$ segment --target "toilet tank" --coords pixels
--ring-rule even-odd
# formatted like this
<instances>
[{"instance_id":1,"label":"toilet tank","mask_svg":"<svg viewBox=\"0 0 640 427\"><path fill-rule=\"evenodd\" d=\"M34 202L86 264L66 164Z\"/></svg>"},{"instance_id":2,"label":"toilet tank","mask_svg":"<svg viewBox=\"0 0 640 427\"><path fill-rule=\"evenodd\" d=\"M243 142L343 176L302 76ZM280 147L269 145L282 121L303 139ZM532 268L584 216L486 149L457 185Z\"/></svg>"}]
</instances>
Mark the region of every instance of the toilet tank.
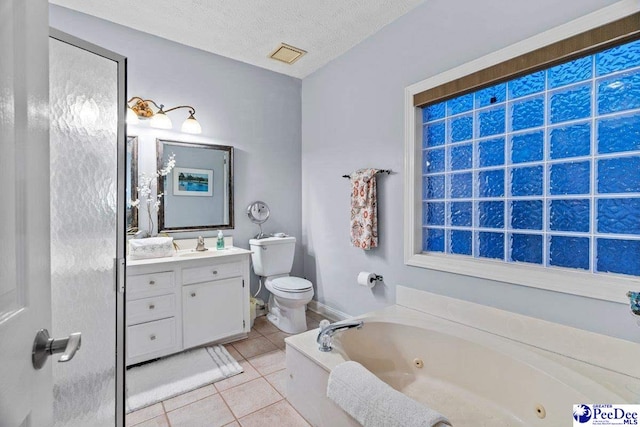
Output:
<instances>
[{"instance_id":1,"label":"toilet tank","mask_svg":"<svg viewBox=\"0 0 640 427\"><path fill-rule=\"evenodd\" d=\"M249 242L252 253L251 255L254 272L258 275L264 277L290 273L294 259L295 245L296 240L295 237L270 237L261 239L251 239Z\"/></svg>"}]
</instances>

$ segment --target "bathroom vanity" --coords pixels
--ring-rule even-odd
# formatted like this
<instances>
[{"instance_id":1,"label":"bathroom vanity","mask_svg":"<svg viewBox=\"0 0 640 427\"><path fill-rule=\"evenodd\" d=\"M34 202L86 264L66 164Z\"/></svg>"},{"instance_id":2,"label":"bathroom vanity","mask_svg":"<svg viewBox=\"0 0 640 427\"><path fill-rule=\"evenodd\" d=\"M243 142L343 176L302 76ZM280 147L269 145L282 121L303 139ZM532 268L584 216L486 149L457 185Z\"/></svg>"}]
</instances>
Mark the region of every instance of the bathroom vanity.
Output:
<instances>
[{"instance_id":1,"label":"bathroom vanity","mask_svg":"<svg viewBox=\"0 0 640 427\"><path fill-rule=\"evenodd\" d=\"M171 257L127 261L126 308L127 340L126 345L126 364L131 365L213 342L227 342L246 337L250 329L249 306L249 258L251 251L232 247L221 251L213 250L198 252L191 250L179 251Z\"/></svg>"}]
</instances>

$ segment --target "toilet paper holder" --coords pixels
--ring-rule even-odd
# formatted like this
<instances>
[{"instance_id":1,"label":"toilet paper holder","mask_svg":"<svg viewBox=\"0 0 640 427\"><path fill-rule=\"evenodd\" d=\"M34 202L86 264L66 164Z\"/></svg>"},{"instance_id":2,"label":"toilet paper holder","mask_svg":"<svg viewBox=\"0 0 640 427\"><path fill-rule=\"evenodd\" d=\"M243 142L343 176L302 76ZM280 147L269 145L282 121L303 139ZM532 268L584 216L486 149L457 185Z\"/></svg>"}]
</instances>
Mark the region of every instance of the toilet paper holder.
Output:
<instances>
[{"instance_id":1,"label":"toilet paper holder","mask_svg":"<svg viewBox=\"0 0 640 427\"><path fill-rule=\"evenodd\" d=\"M365 286L369 288L373 288L377 283L383 281L383 276L379 275L375 273L365 271L361 271L357 277L357 283L362 286Z\"/></svg>"}]
</instances>

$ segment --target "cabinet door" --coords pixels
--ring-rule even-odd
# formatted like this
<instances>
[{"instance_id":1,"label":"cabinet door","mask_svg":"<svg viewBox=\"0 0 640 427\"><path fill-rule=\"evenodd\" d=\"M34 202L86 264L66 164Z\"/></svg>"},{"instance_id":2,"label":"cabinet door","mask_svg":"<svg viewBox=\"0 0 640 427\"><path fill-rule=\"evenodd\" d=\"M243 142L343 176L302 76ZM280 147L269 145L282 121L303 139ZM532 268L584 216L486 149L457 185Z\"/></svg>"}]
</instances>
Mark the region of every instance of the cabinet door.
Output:
<instances>
[{"instance_id":1,"label":"cabinet door","mask_svg":"<svg viewBox=\"0 0 640 427\"><path fill-rule=\"evenodd\" d=\"M232 279L219 280L182 287L183 327L183 340L185 349L239 334L243 332L243 282L241 277L231 278Z\"/></svg>"}]
</instances>

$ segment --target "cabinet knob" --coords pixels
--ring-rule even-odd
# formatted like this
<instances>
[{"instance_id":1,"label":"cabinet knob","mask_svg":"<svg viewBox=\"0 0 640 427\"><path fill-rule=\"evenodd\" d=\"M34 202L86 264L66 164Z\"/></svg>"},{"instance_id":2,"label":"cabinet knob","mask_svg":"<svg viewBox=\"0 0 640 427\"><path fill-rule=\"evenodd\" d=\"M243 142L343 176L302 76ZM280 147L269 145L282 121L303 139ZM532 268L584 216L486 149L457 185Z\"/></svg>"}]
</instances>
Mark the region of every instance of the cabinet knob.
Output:
<instances>
[{"instance_id":1,"label":"cabinet knob","mask_svg":"<svg viewBox=\"0 0 640 427\"><path fill-rule=\"evenodd\" d=\"M150 280L152 281L149 281L149 285L155 285L155 281L154 280Z\"/></svg>"},{"instance_id":2,"label":"cabinet knob","mask_svg":"<svg viewBox=\"0 0 640 427\"><path fill-rule=\"evenodd\" d=\"M212 273L215 275L219 274L218 273L217 269L216 271L215 269Z\"/></svg>"},{"instance_id":3,"label":"cabinet knob","mask_svg":"<svg viewBox=\"0 0 640 427\"><path fill-rule=\"evenodd\" d=\"M153 335L149 335L151 336L149 337L151 341L155 340L156 339L156 335L155 334L151 334Z\"/></svg>"},{"instance_id":4,"label":"cabinet knob","mask_svg":"<svg viewBox=\"0 0 640 427\"><path fill-rule=\"evenodd\" d=\"M155 309L155 305L154 304L150 304L148 308L150 309L148 310L152 310Z\"/></svg>"},{"instance_id":5,"label":"cabinet knob","mask_svg":"<svg viewBox=\"0 0 640 427\"><path fill-rule=\"evenodd\" d=\"M195 297L196 295L195 291L194 293L193 291L190 295L192 296L190 297Z\"/></svg>"}]
</instances>

